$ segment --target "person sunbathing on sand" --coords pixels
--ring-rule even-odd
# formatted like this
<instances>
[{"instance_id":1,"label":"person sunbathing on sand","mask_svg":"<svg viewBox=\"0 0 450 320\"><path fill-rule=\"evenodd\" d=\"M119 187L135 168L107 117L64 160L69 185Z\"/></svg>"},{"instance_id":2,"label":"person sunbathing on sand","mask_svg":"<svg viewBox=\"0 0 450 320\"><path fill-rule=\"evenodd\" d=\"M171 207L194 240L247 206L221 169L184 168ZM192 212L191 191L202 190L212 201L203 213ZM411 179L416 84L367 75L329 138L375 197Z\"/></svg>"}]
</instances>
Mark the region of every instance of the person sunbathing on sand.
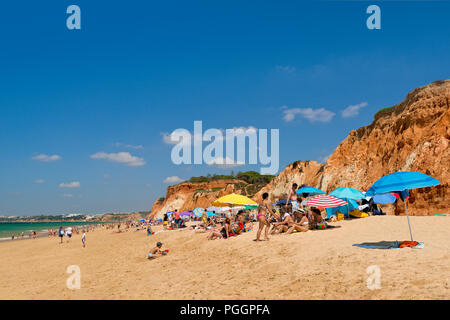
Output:
<instances>
[{"instance_id":1,"label":"person sunbathing on sand","mask_svg":"<svg viewBox=\"0 0 450 320\"><path fill-rule=\"evenodd\" d=\"M245 214L241 213L237 215L234 228L232 230L232 235L238 235L245 231L244 215Z\"/></svg>"},{"instance_id":2,"label":"person sunbathing on sand","mask_svg":"<svg viewBox=\"0 0 450 320\"><path fill-rule=\"evenodd\" d=\"M163 243L159 242L157 242L155 247L150 250L148 254L148 259L153 259L158 257L159 256L164 255L168 253L168 250L161 250Z\"/></svg>"},{"instance_id":3,"label":"person sunbathing on sand","mask_svg":"<svg viewBox=\"0 0 450 320\"><path fill-rule=\"evenodd\" d=\"M282 220L281 222L277 222L272 225L272 229L270 230L269 234L273 235L274 234L278 234L284 232L286 232L289 228L291 226L294 224L294 221L289 212L285 212L282 218Z\"/></svg>"},{"instance_id":4,"label":"person sunbathing on sand","mask_svg":"<svg viewBox=\"0 0 450 320\"><path fill-rule=\"evenodd\" d=\"M207 238L208 240L221 239L226 239L233 235L231 226L231 222L230 218L226 218L224 222L222 223L222 227L219 229L215 229L211 231Z\"/></svg>"},{"instance_id":5,"label":"person sunbathing on sand","mask_svg":"<svg viewBox=\"0 0 450 320\"><path fill-rule=\"evenodd\" d=\"M320 210L316 208L312 208L311 210L312 216L311 214L310 224L312 229L316 229L316 228L320 229L324 229L328 226L327 225L321 214Z\"/></svg>"},{"instance_id":6,"label":"person sunbathing on sand","mask_svg":"<svg viewBox=\"0 0 450 320\"><path fill-rule=\"evenodd\" d=\"M260 236L263 229L265 228L265 240L269 240L268 234L270 226L269 219L270 218L275 217L279 219L278 215L271 209L269 202L269 195L267 192L262 195L262 200L259 204L258 209L258 213L257 217L259 224L259 226L257 234L255 241L260 241Z\"/></svg>"},{"instance_id":7,"label":"person sunbathing on sand","mask_svg":"<svg viewBox=\"0 0 450 320\"><path fill-rule=\"evenodd\" d=\"M310 229L308 228L309 224L309 220L303 212L296 211L294 215L294 223L291 224L286 232L286 235L290 234L294 231L301 232L306 232Z\"/></svg>"},{"instance_id":8,"label":"person sunbathing on sand","mask_svg":"<svg viewBox=\"0 0 450 320\"><path fill-rule=\"evenodd\" d=\"M223 237L221 232L220 232L223 227L224 227L225 223L224 221L221 226L211 230L208 236L207 235L207 240L209 240L222 239Z\"/></svg>"}]
</instances>

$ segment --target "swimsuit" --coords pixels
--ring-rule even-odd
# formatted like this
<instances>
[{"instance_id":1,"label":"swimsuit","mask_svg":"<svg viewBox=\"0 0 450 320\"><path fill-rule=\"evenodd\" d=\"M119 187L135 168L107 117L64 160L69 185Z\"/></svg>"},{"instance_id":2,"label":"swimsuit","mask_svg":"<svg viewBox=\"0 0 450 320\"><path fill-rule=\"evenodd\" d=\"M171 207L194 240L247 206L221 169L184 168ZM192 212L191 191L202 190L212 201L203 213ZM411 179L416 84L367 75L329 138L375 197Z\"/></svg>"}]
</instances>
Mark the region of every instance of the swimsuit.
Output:
<instances>
[{"instance_id":1,"label":"swimsuit","mask_svg":"<svg viewBox=\"0 0 450 320\"><path fill-rule=\"evenodd\" d=\"M268 209L266 208L268 207L262 206L259 205L258 208L262 208L265 209L266 213L267 214L259 214L258 213L257 218L259 221L259 217L262 216L266 217L267 220Z\"/></svg>"},{"instance_id":2,"label":"swimsuit","mask_svg":"<svg viewBox=\"0 0 450 320\"><path fill-rule=\"evenodd\" d=\"M222 234L223 238L227 239L225 238L227 238L227 234L225 228L226 227L223 227L220 232Z\"/></svg>"}]
</instances>

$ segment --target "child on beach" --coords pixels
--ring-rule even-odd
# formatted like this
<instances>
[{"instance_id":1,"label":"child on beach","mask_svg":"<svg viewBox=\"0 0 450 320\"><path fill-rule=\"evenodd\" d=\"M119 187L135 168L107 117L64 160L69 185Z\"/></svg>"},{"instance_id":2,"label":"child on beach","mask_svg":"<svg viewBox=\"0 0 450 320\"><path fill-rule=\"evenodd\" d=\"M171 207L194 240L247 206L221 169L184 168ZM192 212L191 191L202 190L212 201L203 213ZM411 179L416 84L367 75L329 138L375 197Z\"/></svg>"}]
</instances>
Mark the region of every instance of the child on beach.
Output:
<instances>
[{"instance_id":1,"label":"child on beach","mask_svg":"<svg viewBox=\"0 0 450 320\"><path fill-rule=\"evenodd\" d=\"M159 242L157 242L155 247L153 249L152 248L148 254L148 259L152 259L156 258L161 255L164 255L168 253L168 251L167 249L163 251L161 250L163 243Z\"/></svg>"},{"instance_id":2,"label":"child on beach","mask_svg":"<svg viewBox=\"0 0 450 320\"><path fill-rule=\"evenodd\" d=\"M83 249L86 245L86 234L84 228L82 231L82 235L81 239L83 247Z\"/></svg>"}]
</instances>

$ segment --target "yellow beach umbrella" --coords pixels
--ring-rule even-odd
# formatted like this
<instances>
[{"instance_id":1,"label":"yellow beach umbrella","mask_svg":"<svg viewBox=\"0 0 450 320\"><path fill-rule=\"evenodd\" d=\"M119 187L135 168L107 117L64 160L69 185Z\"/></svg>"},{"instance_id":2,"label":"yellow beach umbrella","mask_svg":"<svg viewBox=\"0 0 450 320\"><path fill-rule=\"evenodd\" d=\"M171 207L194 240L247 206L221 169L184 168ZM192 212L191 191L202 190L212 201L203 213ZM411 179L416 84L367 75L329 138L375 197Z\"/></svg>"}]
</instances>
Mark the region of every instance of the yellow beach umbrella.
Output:
<instances>
[{"instance_id":1,"label":"yellow beach umbrella","mask_svg":"<svg viewBox=\"0 0 450 320\"><path fill-rule=\"evenodd\" d=\"M214 206L222 207L227 206L256 206L257 204L256 202L242 195L232 193L232 194L227 195L217 199L211 204Z\"/></svg>"}]
</instances>

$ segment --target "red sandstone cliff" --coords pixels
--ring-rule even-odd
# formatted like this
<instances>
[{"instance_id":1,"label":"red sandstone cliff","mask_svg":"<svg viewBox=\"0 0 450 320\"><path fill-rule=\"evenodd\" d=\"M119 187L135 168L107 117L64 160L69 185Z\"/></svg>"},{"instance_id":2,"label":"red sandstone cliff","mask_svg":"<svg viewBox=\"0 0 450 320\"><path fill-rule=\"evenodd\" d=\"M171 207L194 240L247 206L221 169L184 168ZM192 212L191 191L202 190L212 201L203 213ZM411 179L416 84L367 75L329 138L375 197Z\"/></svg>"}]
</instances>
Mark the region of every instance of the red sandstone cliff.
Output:
<instances>
[{"instance_id":1,"label":"red sandstone cliff","mask_svg":"<svg viewBox=\"0 0 450 320\"><path fill-rule=\"evenodd\" d=\"M172 211L176 209L181 212L191 210L197 207L209 207L213 201L219 197L232 193L241 193L245 194L245 187L247 183L241 180L214 180L209 182L195 183L186 182L171 186L167 188L166 196L163 201L156 200L152 208L150 216L160 218L165 212Z\"/></svg>"},{"instance_id":2,"label":"red sandstone cliff","mask_svg":"<svg viewBox=\"0 0 450 320\"><path fill-rule=\"evenodd\" d=\"M291 164L270 183L254 196L256 200L264 192L268 192L275 197L280 197L287 191L293 182L317 187L325 191L330 192L339 187L352 187L361 190L366 190L378 179L383 176L400 170L407 171L419 171L432 176L440 181L441 185L435 187L412 190L409 202L409 213L416 215L427 215L437 213L447 213L450 208L449 178L450 152L449 144L450 138L450 80L438 81L426 86L418 88L409 93L404 101L389 110L377 114L374 121L369 125L350 132L348 137L339 145L323 166L313 161L309 162L298 161ZM395 209L397 213L403 213L403 203L399 203Z\"/></svg>"}]
</instances>

